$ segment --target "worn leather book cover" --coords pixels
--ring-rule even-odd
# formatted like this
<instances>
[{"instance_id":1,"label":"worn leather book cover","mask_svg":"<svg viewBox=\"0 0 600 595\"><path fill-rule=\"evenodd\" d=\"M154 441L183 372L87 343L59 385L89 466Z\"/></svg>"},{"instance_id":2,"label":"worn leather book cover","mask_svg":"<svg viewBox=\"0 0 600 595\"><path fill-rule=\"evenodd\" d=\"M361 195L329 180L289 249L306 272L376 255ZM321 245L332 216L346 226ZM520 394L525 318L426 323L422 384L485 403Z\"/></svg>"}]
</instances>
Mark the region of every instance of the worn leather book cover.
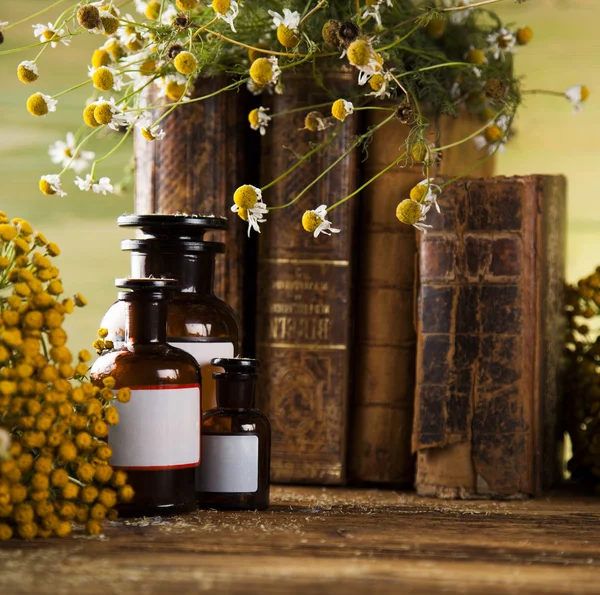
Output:
<instances>
[{"instance_id":1,"label":"worn leather book cover","mask_svg":"<svg viewBox=\"0 0 600 595\"><path fill-rule=\"evenodd\" d=\"M136 214L157 213L212 214L229 217L229 229L226 233L212 232L205 235L206 240L226 242L226 256L217 256L215 270L215 294L228 303L238 316L243 335L252 335L254 319L254 280L248 271L254 272L249 255L254 250L247 237L247 228L230 209L235 189L245 183L257 184L259 137L248 128L247 118L252 99L245 90L224 92L205 100L181 105L159 125L167 133L161 141L147 142L137 128L135 134L135 210ZM231 82L221 76L197 81L194 98L209 95ZM148 95L148 100L154 105L160 104L161 100ZM243 336L242 342L246 354L248 338ZM155 110L157 118L161 111Z\"/></svg>"},{"instance_id":2,"label":"worn leather book cover","mask_svg":"<svg viewBox=\"0 0 600 595\"><path fill-rule=\"evenodd\" d=\"M350 466L352 480L360 482L412 484L414 479L414 456L411 449L416 358L416 338L414 308L417 246L415 228L399 223L395 216L396 204L408 197L413 186L424 179L423 166L407 159L403 167L394 168L379 178L361 193L358 233L357 327L356 344L355 388L350 441ZM368 151L368 158L361 163L361 176L364 182L387 166L405 148L410 126L394 121L375 133ZM430 138L440 147L462 140L483 125L481 121L463 114L457 118L442 116L432 123ZM482 158L469 141L447 151L440 165L431 168L429 176L434 177L441 172L448 177L458 175ZM367 111L366 126L378 124L389 113L378 111ZM471 175L492 175L494 161L491 159L474 170Z\"/></svg>"},{"instance_id":3,"label":"worn leather book cover","mask_svg":"<svg viewBox=\"0 0 600 595\"><path fill-rule=\"evenodd\" d=\"M558 467L556 453L561 433L557 415L560 395L559 363L564 339L563 298L566 211L564 177L535 175L531 176L458 182L445 190L441 216L433 212L427 217L434 230L419 236L420 287L418 301L418 330L416 390L413 448L418 454L416 486L418 493L443 497L517 497L538 494L556 480Z\"/></svg>"},{"instance_id":4,"label":"worn leather book cover","mask_svg":"<svg viewBox=\"0 0 600 595\"><path fill-rule=\"evenodd\" d=\"M356 200L350 200L329 214L333 227L341 229L341 233L315 237L301 228L302 213L323 204L329 205L348 194L356 187L357 157L354 152L345 158L295 204L287 208L270 212L259 237L257 336L257 354L261 364L258 406L269 416L272 427L271 479L276 482L340 484L346 481L347 424L350 389L353 307L353 278ZM328 138L332 131L312 132L304 130L305 107L333 99L323 90L315 87L312 75L286 77L286 94L273 96L271 106L273 114L289 110L300 110L288 115L273 118L263 142L261 159L264 184L271 181L297 162L298 157ZM357 118L351 116L341 127L334 141L262 196L269 206L282 205L293 199L300 191L350 147L357 131ZM326 83L330 88L343 87L350 81L344 76L326 78ZM339 89L332 93L333 98L342 96ZM285 148L289 143L294 151Z\"/></svg>"}]
</instances>

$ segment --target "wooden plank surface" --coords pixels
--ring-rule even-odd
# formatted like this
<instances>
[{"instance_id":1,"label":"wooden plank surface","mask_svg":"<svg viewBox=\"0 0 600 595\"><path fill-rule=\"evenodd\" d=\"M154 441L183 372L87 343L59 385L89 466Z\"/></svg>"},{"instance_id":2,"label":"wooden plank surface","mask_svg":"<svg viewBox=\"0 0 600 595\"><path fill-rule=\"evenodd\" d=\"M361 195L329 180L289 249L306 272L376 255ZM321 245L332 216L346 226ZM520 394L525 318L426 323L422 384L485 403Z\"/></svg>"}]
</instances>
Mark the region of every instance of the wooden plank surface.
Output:
<instances>
[{"instance_id":1,"label":"wooden plank surface","mask_svg":"<svg viewBox=\"0 0 600 595\"><path fill-rule=\"evenodd\" d=\"M365 593L475 593L489 595L497 593L599 593L600 551L600 499L561 495L525 501L440 501L392 491L302 487L273 487L272 508L265 512L229 513L205 511L170 519L123 519L108 525L103 535L92 538L76 532L71 539L28 542L14 540L0 544L0 594L92 594L161 593L261 594Z\"/></svg>"}]
</instances>

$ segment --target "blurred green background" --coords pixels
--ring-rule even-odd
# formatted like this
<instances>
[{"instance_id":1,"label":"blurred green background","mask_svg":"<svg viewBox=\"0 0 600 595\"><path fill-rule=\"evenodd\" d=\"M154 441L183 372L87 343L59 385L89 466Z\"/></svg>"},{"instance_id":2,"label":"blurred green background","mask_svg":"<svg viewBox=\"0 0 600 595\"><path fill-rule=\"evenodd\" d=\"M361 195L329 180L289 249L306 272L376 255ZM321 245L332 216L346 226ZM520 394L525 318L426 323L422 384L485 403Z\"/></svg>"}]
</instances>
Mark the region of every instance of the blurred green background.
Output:
<instances>
[{"instance_id":1,"label":"blurred green background","mask_svg":"<svg viewBox=\"0 0 600 595\"><path fill-rule=\"evenodd\" d=\"M81 291L90 303L84 311L77 310L66 324L72 350L90 346L103 313L115 298L114 277L128 274L128 257L119 250L120 240L129 235L116 227L115 220L118 215L133 209L132 188L117 197L80 192L72 183L73 174L66 175L64 185L69 194L66 198L44 197L36 185L41 175L60 171L48 160L48 145L80 127L82 107L90 91L89 86L59 98L58 112L35 120L25 109L26 98L36 89L51 95L85 80L91 53L104 39L91 35L83 35L75 39L71 50L61 46L47 50L40 63L40 80L27 88L17 80L15 73L19 61L34 57L36 50L0 56L0 208L11 216L25 218L63 249L58 263L68 293ZM569 187L567 272L569 280L574 280L590 272L600 261L600 206L596 199L595 177L600 151L600 95L595 95L600 86L600 41L597 34L600 5L599 0L531 0L523 5L506 0L492 6L506 21L534 28L534 39L530 45L520 49L516 59L517 72L524 77L526 88L543 88L561 91L573 84L584 83L591 89L591 96L582 113L574 114L567 100L539 95L528 97L517 122L517 134L499 159L498 173L507 175L533 173L563 173L568 177ZM0 21L14 22L51 4L51 0L0 0ZM118 181L131 157L131 147L128 143L97 171ZM29 22L7 32L2 51L36 42ZM92 148L100 156L113 146L116 138L109 136L95 140ZM59 13L55 10L33 21L46 23Z\"/></svg>"}]
</instances>

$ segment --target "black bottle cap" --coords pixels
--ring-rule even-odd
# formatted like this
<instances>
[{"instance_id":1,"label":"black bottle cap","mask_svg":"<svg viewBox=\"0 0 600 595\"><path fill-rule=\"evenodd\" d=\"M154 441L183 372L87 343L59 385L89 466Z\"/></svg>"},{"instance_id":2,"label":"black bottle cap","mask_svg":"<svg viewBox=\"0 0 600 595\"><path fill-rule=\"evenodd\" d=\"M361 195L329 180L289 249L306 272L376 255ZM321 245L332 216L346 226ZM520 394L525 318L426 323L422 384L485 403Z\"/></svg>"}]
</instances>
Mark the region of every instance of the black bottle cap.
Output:
<instances>
[{"instance_id":1,"label":"black bottle cap","mask_svg":"<svg viewBox=\"0 0 600 595\"><path fill-rule=\"evenodd\" d=\"M170 299L179 286L177 279L148 277L150 278L117 278L115 281L115 286L122 289L127 289L131 291L119 292L119 299L129 300L134 296L144 296L153 299Z\"/></svg>"},{"instance_id":2,"label":"black bottle cap","mask_svg":"<svg viewBox=\"0 0 600 595\"><path fill-rule=\"evenodd\" d=\"M204 252L223 253L225 250L225 244L220 242L198 241L194 241L163 237L156 238L152 237L141 239L126 239L121 241L121 250L126 251L138 252L159 251L165 254L197 252Z\"/></svg>"},{"instance_id":3,"label":"black bottle cap","mask_svg":"<svg viewBox=\"0 0 600 595\"><path fill-rule=\"evenodd\" d=\"M211 365L223 368L225 372L216 372L212 375L214 379L236 376L243 376L256 375L260 364L259 360L246 358L215 358L211 360Z\"/></svg>"},{"instance_id":4,"label":"black bottle cap","mask_svg":"<svg viewBox=\"0 0 600 595\"><path fill-rule=\"evenodd\" d=\"M122 215L117 220L117 224L121 227L139 227L145 238L180 240L202 241L205 233L211 231L223 231L228 229L228 221L226 217L211 215L160 214L143 214L141 215Z\"/></svg>"}]
</instances>

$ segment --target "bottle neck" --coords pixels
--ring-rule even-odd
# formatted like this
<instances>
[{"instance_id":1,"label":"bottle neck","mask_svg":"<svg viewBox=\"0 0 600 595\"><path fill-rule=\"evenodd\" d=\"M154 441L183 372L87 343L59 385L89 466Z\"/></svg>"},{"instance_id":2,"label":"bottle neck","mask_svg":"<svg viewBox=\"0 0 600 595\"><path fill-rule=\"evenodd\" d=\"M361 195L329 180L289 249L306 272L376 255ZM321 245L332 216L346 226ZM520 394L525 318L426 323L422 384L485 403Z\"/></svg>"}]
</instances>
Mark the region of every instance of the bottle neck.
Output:
<instances>
[{"instance_id":1,"label":"bottle neck","mask_svg":"<svg viewBox=\"0 0 600 595\"><path fill-rule=\"evenodd\" d=\"M160 343L166 343L167 303L163 298L159 300L144 298L132 298L129 300L125 300L125 341L128 343L143 344Z\"/></svg>"},{"instance_id":2,"label":"bottle neck","mask_svg":"<svg viewBox=\"0 0 600 595\"><path fill-rule=\"evenodd\" d=\"M216 381L216 397L217 407L227 409L252 409L254 405L255 392L256 386L256 378L251 376L245 376L245 378L218 378Z\"/></svg>"},{"instance_id":3,"label":"bottle neck","mask_svg":"<svg viewBox=\"0 0 600 595\"><path fill-rule=\"evenodd\" d=\"M158 277L167 277L177 279L179 286L179 291L185 293L214 295L214 281L215 253L210 251L198 252L163 253L159 249L146 252L131 252L131 276L135 278L143 278L151 276Z\"/></svg>"}]
</instances>

